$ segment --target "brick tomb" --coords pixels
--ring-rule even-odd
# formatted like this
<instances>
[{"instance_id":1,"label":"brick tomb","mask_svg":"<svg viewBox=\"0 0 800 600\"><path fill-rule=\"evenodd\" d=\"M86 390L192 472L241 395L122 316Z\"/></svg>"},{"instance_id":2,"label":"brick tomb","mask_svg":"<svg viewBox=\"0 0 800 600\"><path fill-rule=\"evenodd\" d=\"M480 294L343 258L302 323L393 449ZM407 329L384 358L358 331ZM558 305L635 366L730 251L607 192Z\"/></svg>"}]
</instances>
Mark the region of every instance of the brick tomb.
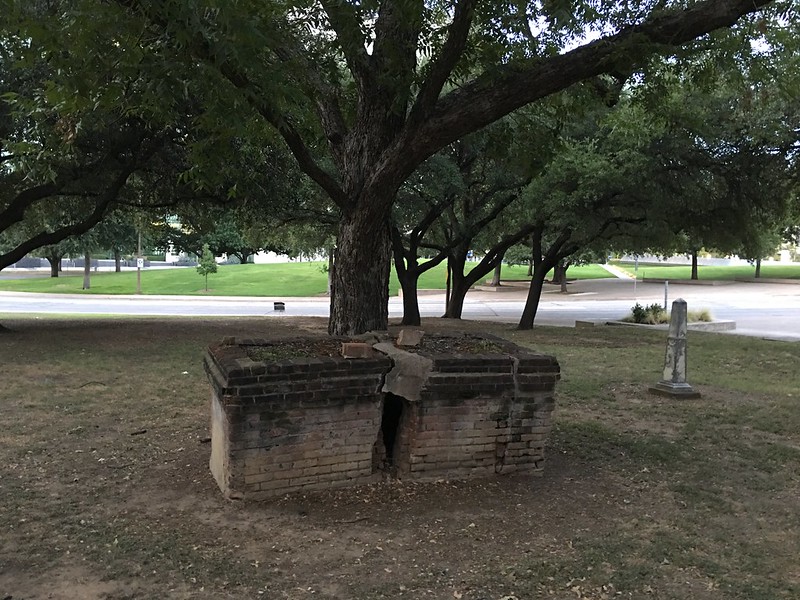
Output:
<instances>
[{"instance_id":1,"label":"brick tomb","mask_svg":"<svg viewBox=\"0 0 800 600\"><path fill-rule=\"evenodd\" d=\"M466 336L458 337L425 336L413 346L398 345L398 340L384 336L365 343L333 338L275 341L227 338L207 351L204 365L211 383L211 472L225 495L232 498L259 499L291 492L371 483L390 475L404 480L457 479L515 472L542 473L544 462L544 449L551 426L555 384L559 377L559 365L554 357L535 354L499 338Z\"/></svg>"}]
</instances>

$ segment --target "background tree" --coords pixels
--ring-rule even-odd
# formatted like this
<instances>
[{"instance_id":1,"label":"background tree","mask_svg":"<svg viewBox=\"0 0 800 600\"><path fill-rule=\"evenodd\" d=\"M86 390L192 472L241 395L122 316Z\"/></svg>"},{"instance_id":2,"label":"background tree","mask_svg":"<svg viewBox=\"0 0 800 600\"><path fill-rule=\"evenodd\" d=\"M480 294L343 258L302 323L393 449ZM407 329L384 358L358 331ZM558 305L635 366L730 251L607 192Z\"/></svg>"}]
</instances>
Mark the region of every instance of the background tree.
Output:
<instances>
[{"instance_id":1,"label":"background tree","mask_svg":"<svg viewBox=\"0 0 800 600\"><path fill-rule=\"evenodd\" d=\"M205 283L205 291L208 292L208 275L217 272L218 269L216 261L214 256L210 249L208 244L204 244L202 248L200 257L199 258L199 263L196 268L197 272L204 277Z\"/></svg>"},{"instance_id":2,"label":"background tree","mask_svg":"<svg viewBox=\"0 0 800 600\"><path fill-rule=\"evenodd\" d=\"M80 0L54 11L46 27L39 20L23 22L22 36L48 36L53 48L76 47L78 59L55 55L63 68L58 90L104 89L103 102L110 106L125 89L107 84L109 62L117 73L139 72L149 75L140 103L123 103L126 111L159 120L172 115L176 98L186 97L188 87L214 118L240 121L261 130L266 123L287 144L302 170L322 188L340 211L330 326L331 333L350 334L387 327L390 250L390 213L398 188L420 163L443 147L521 107L579 82L607 73L629 73L655 53L666 53L711 31L732 26L739 18L772 3L768 0L713 0L685 3L585 4L581 10L565 11L559 3L532 3L514 6L459 0L453 7L403 0L387 0L373 4L327 2L288 6L275 2L240 2L205 6L175 1L152 3L136 0L119 0L115 3ZM586 30L604 31L604 37L569 49ZM776 2L785 11L792 3ZM541 29L534 35L531 22Z\"/></svg>"}]
</instances>

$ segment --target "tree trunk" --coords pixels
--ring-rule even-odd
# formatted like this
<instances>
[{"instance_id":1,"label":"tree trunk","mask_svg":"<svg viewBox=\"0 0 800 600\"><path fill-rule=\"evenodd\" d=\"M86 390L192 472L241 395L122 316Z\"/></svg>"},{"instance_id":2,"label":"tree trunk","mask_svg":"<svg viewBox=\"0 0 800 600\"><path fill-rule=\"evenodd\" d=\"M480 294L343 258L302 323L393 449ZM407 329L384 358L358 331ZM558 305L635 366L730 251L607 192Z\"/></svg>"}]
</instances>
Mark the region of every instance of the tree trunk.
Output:
<instances>
[{"instance_id":1,"label":"tree trunk","mask_svg":"<svg viewBox=\"0 0 800 600\"><path fill-rule=\"evenodd\" d=\"M343 216L340 222L335 259L336 266L334 270L329 327L329 335L356 335L369 331L385 331L388 327L388 291L391 260L391 237L388 209L381 215L375 215L380 209L362 201L360 207Z\"/></svg>"},{"instance_id":2,"label":"tree trunk","mask_svg":"<svg viewBox=\"0 0 800 600\"><path fill-rule=\"evenodd\" d=\"M446 282L445 305L445 314L450 303L451 294L452 276L452 268L450 263L450 259L448 257L446 267Z\"/></svg>"},{"instance_id":3,"label":"tree trunk","mask_svg":"<svg viewBox=\"0 0 800 600\"><path fill-rule=\"evenodd\" d=\"M328 252L328 263L327 282L327 286L326 290L329 297L331 295L334 269L335 267L334 258L335 248L330 248Z\"/></svg>"},{"instance_id":4,"label":"tree trunk","mask_svg":"<svg viewBox=\"0 0 800 600\"><path fill-rule=\"evenodd\" d=\"M470 288L470 287L465 278L454 277L450 299L445 313L442 318L461 319L462 315L465 298Z\"/></svg>"},{"instance_id":5,"label":"tree trunk","mask_svg":"<svg viewBox=\"0 0 800 600\"><path fill-rule=\"evenodd\" d=\"M553 268L554 273L553 278L553 283L560 285L560 293L567 293L567 271L569 267L569 263L563 261L559 261Z\"/></svg>"},{"instance_id":6,"label":"tree trunk","mask_svg":"<svg viewBox=\"0 0 800 600\"><path fill-rule=\"evenodd\" d=\"M418 301L418 284L419 274L415 271L408 269L401 278L399 277L402 290L403 312L402 325L418 326L421 325L421 318Z\"/></svg>"},{"instance_id":7,"label":"tree trunk","mask_svg":"<svg viewBox=\"0 0 800 600\"><path fill-rule=\"evenodd\" d=\"M754 277L756 278L760 278L761 276L761 262L762 262L760 258L757 258L755 264L755 273Z\"/></svg>"},{"instance_id":8,"label":"tree trunk","mask_svg":"<svg viewBox=\"0 0 800 600\"><path fill-rule=\"evenodd\" d=\"M392 251L395 271L402 290L403 312L402 325L420 326L421 322L418 301L418 281L420 273L416 252L416 246L412 243L407 250L404 245L402 235L396 226L392 226L391 232L392 238Z\"/></svg>"},{"instance_id":9,"label":"tree trunk","mask_svg":"<svg viewBox=\"0 0 800 600\"><path fill-rule=\"evenodd\" d=\"M56 258L54 257L47 257L48 262L50 266L50 278L56 278L59 276L61 257Z\"/></svg>"},{"instance_id":10,"label":"tree trunk","mask_svg":"<svg viewBox=\"0 0 800 600\"><path fill-rule=\"evenodd\" d=\"M115 273L116 272L118 273L121 272L121 253L119 249L114 249Z\"/></svg>"},{"instance_id":11,"label":"tree trunk","mask_svg":"<svg viewBox=\"0 0 800 600\"><path fill-rule=\"evenodd\" d=\"M528 263L527 276L532 277L533 275L534 267L537 260L536 253L536 242L533 235L531 237L531 241L530 245L531 249L531 254L529 258Z\"/></svg>"},{"instance_id":12,"label":"tree trunk","mask_svg":"<svg viewBox=\"0 0 800 600\"><path fill-rule=\"evenodd\" d=\"M464 274L465 258L460 252L457 256L449 256L448 261L450 269L450 293L445 313L442 317L447 318L461 319L465 297L469 289L470 284Z\"/></svg>"},{"instance_id":13,"label":"tree trunk","mask_svg":"<svg viewBox=\"0 0 800 600\"><path fill-rule=\"evenodd\" d=\"M547 274L552 267L549 261L543 261L536 265L523 312L518 327L519 330L528 330L532 329L540 300L544 281Z\"/></svg>"},{"instance_id":14,"label":"tree trunk","mask_svg":"<svg viewBox=\"0 0 800 600\"><path fill-rule=\"evenodd\" d=\"M693 250L691 256L691 280L698 280L698 254L697 250Z\"/></svg>"},{"instance_id":15,"label":"tree trunk","mask_svg":"<svg viewBox=\"0 0 800 600\"><path fill-rule=\"evenodd\" d=\"M501 281L502 261L496 265L494 270L492 279L490 283L491 286L498 287L501 285Z\"/></svg>"},{"instance_id":16,"label":"tree trunk","mask_svg":"<svg viewBox=\"0 0 800 600\"><path fill-rule=\"evenodd\" d=\"M90 283L91 261L91 255L89 251L86 251L84 255L84 270L83 285L83 289L86 290L90 289Z\"/></svg>"}]
</instances>

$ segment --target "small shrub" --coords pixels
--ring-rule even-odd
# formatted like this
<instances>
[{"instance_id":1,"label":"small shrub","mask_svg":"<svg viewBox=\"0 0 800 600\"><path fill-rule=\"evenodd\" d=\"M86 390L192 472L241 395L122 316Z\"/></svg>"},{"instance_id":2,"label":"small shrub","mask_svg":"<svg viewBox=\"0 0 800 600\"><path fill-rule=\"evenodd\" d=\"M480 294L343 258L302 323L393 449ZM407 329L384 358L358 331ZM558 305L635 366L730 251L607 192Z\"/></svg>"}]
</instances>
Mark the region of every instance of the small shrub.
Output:
<instances>
[{"instance_id":1,"label":"small shrub","mask_svg":"<svg viewBox=\"0 0 800 600\"><path fill-rule=\"evenodd\" d=\"M626 320L642 324L659 324L669 322L669 315L660 304L652 304L646 307L636 303L631 310L631 316Z\"/></svg>"},{"instance_id":2,"label":"small shrub","mask_svg":"<svg viewBox=\"0 0 800 600\"><path fill-rule=\"evenodd\" d=\"M642 305L637 302L631 309L633 322L638 323L644 323L647 316L646 309Z\"/></svg>"}]
</instances>

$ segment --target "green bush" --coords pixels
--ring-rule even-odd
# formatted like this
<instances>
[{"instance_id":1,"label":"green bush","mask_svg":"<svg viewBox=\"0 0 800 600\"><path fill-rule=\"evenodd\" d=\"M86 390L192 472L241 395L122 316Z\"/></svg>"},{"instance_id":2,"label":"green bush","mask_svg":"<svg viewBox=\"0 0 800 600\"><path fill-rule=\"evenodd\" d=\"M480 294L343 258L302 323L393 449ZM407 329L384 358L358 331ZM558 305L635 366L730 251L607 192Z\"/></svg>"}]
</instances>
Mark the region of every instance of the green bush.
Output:
<instances>
[{"instance_id":1,"label":"green bush","mask_svg":"<svg viewBox=\"0 0 800 600\"><path fill-rule=\"evenodd\" d=\"M647 312L645 308L637 302L631 309L633 322L638 323L644 323L647 316Z\"/></svg>"},{"instance_id":2,"label":"green bush","mask_svg":"<svg viewBox=\"0 0 800 600\"><path fill-rule=\"evenodd\" d=\"M669 322L669 316L665 309L660 305L655 303L648 306L644 307L637 302L631 309L631 316L627 320L637 323L651 325Z\"/></svg>"}]
</instances>

